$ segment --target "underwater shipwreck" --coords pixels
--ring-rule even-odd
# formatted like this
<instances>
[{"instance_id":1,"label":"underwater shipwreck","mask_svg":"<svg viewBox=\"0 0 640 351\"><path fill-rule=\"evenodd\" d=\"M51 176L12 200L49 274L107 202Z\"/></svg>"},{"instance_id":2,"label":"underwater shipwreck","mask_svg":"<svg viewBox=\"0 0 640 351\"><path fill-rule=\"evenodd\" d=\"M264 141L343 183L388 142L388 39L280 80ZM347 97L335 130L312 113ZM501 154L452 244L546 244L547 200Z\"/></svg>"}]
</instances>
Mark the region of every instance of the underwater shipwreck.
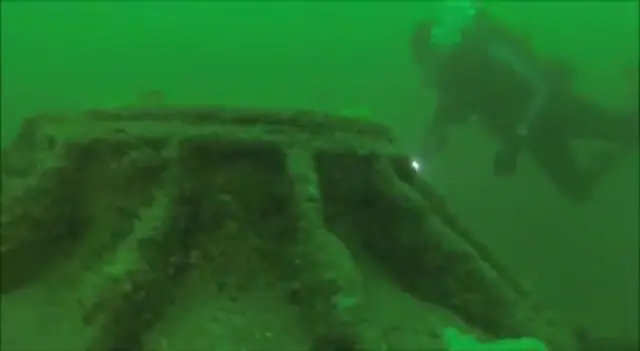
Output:
<instances>
[{"instance_id":1,"label":"underwater shipwreck","mask_svg":"<svg viewBox=\"0 0 640 351\"><path fill-rule=\"evenodd\" d=\"M550 350L578 350L573 330L563 325L491 255L447 206L442 196L412 168L408 157L395 144L390 131L384 126L331 113L215 107L165 107L92 110L76 114L44 114L25 119L18 137L2 151L2 296L19 294L26 289L57 289L69 307L66 317L77 323L76 347L80 351L136 350L288 350L338 351L361 350L462 350L451 337L486 345L482 350L499 350L489 345L498 340L539 340Z\"/></svg>"}]
</instances>

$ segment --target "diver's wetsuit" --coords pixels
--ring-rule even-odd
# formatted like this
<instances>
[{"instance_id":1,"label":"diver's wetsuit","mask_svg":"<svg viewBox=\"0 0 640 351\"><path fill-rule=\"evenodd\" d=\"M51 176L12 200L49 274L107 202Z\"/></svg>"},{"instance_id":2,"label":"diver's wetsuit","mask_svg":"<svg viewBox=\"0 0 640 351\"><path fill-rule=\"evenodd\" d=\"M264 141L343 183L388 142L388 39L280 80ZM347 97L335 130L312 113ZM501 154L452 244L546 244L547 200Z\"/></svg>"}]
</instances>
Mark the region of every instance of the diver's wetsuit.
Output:
<instances>
[{"instance_id":1,"label":"diver's wetsuit","mask_svg":"<svg viewBox=\"0 0 640 351\"><path fill-rule=\"evenodd\" d=\"M544 83L547 92L545 101L522 143L522 148L531 152L535 160L548 176L565 195L573 200L582 201L589 197L602 169L607 168L604 163L597 169L586 168L579 164L569 144L570 139L587 139L617 143L638 143L637 118L621 118L573 92L570 71L563 66L537 60L526 43L484 16L458 46L437 69L437 76L431 81L437 91L437 106L429 133L435 135L448 125L466 121L472 115L476 115L485 129L502 143L508 142L516 134L523 111L531 99L533 85L503 62L493 59L488 53L488 47L497 43L515 53L533 67ZM418 36L412 39L414 57L421 68L432 70L428 48L415 47L425 42Z\"/></svg>"}]
</instances>

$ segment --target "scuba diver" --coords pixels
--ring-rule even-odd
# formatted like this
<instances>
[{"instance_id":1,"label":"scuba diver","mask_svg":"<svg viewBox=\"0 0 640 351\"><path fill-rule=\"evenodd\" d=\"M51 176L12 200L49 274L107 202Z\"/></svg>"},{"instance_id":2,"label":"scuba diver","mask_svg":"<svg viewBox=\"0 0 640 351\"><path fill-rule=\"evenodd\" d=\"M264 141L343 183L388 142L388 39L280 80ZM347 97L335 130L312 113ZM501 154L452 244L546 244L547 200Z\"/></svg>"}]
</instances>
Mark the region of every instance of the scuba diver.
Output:
<instances>
[{"instance_id":1,"label":"scuba diver","mask_svg":"<svg viewBox=\"0 0 640 351\"><path fill-rule=\"evenodd\" d=\"M411 52L424 84L435 89L437 95L435 113L424 139L423 152L432 152L444 147L446 128L475 118L487 132L498 140L500 146L494 158L493 172L495 176L510 176L516 172L518 155L523 151L529 152L543 171L562 193L570 199L580 202L588 199L601 176L618 160L630 150L636 150L638 143L638 113L620 116L575 93L572 86L573 78L570 68L559 63L537 57L529 43L498 22L471 1L443 3L444 10L436 20L420 22L415 28L411 37ZM592 140L606 142L614 146L586 168L578 162L569 144L572 139Z\"/></svg>"}]
</instances>

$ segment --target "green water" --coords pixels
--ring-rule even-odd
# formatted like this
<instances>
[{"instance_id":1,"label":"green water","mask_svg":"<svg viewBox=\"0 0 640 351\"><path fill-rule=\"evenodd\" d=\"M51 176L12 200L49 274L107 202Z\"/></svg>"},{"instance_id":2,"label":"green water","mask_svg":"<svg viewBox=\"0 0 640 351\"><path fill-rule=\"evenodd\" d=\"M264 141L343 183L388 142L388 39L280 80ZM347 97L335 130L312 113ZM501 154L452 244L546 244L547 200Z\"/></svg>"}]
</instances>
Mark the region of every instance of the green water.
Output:
<instances>
[{"instance_id":1,"label":"green water","mask_svg":"<svg viewBox=\"0 0 640 351\"><path fill-rule=\"evenodd\" d=\"M12 138L22 117L36 112L118 105L131 101L138 93L152 88L164 91L171 102L271 106L299 106L334 111L360 111L369 118L388 124L396 133L401 146L409 152L415 147L429 107L429 93L422 90L408 54L407 38L413 24L434 9L430 3L273 3L144 3L3 1L1 16L2 80L1 103L3 145ZM574 322L590 325L615 335L634 333L638 328L638 156L628 158L607 177L591 203L578 206L563 199L525 156L517 178L498 181L491 176L490 167L495 145L472 126L456 131L449 150L428 164L434 182L443 189L455 211L554 308ZM581 93L613 109L624 109L637 104L629 69L638 63L638 3L623 2L503 3L489 6L501 19L529 37L543 54L568 61L577 74L576 87Z\"/></svg>"}]
</instances>

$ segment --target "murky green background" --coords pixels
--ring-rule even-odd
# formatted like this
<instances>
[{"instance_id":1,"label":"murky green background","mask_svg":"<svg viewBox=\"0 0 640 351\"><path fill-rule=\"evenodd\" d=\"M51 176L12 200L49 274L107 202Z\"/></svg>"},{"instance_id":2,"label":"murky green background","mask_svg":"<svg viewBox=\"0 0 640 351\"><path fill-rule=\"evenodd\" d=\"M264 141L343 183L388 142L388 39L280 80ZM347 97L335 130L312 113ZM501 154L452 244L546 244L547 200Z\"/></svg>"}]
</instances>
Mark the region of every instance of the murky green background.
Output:
<instances>
[{"instance_id":1,"label":"murky green background","mask_svg":"<svg viewBox=\"0 0 640 351\"><path fill-rule=\"evenodd\" d=\"M421 89L407 52L407 37L413 22L430 14L432 3L305 2L281 4L235 3L206 3L64 2L3 1L1 14L2 78L1 104L3 145L11 139L22 117L38 111L117 105L129 102L142 90L163 89L172 102L272 106L296 106L338 111L367 111L369 117L392 126L407 152L415 146L429 108L429 93ZM565 201L526 159L517 178L505 180L492 179L490 163L496 146L471 126L455 132L451 148L442 156L429 162L429 175L449 197L453 207L545 300L571 320L596 326L614 334L638 333L638 156L630 157L604 182L593 203L578 207ZM625 109L638 103L632 89L638 86L630 72L638 63L638 2L605 2L500 3L490 6L502 19L532 38L537 47L548 55L568 60L577 72L577 90L613 108Z\"/></svg>"}]
</instances>

